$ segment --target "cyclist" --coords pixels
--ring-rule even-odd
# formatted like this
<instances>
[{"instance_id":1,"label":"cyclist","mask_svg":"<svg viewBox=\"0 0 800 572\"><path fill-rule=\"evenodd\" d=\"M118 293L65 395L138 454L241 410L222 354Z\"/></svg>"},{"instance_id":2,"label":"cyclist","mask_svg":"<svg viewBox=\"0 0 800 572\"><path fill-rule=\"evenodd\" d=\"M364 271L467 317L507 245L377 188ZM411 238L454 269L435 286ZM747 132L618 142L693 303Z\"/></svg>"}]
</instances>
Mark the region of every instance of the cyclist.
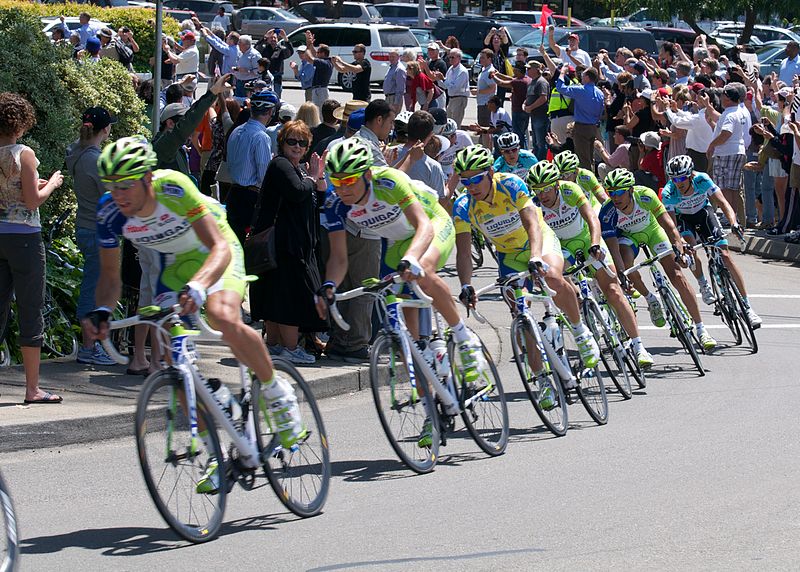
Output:
<instances>
[{"instance_id":1,"label":"cyclist","mask_svg":"<svg viewBox=\"0 0 800 572\"><path fill-rule=\"evenodd\" d=\"M646 187L635 185L634 175L628 169L618 168L609 172L604 181L605 187L611 198L602 206L599 216L601 223L602 233L617 268L631 268L640 244L646 244L654 255L672 249L679 255L681 266L686 266L685 259L688 249L660 200L653 191ZM660 261L666 275L678 292L695 325L700 343L707 352L714 349L717 344L704 327L693 289L682 273L677 261L671 257L664 257ZM631 282L646 297L652 321L659 328L665 324L663 310L656 296L647 289L640 275L636 272L630 275Z\"/></svg>"},{"instance_id":2,"label":"cyclist","mask_svg":"<svg viewBox=\"0 0 800 572\"><path fill-rule=\"evenodd\" d=\"M494 162L493 169L495 173L511 173L519 177L523 180L530 168L538 162L537 157L529 151L521 149L519 136L513 132L508 132L499 136L497 140L497 145L501 154Z\"/></svg>"},{"instance_id":3,"label":"cyclist","mask_svg":"<svg viewBox=\"0 0 800 572\"><path fill-rule=\"evenodd\" d=\"M381 272L390 273L396 269L404 281L416 280L424 292L433 298L433 304L452 329L459 350L465 382L474 383L478 378L480 345L461 320L447 284L436 273L446 262L453 248L455 240L452 219L438 203L436 193L422 184L411 180L405 173L390 167L375 167L371 150L360 140L353 138L338 143L328 152L325 167L333 189L329 189L324 206L325 226L329 233L330 253L326 270L326 281L319 290L317 304L320 316L324 318L337 286L345 277L348 263L345 224L351 224L379 235L385 241ZM420 447L429 446L431 441L430 425L427 421L419 440ZM414 339L419 337L419 326L415 318L406 322Z\"/></svg>"},{"instance_id":4,"label":"cyclist","mask_svg":"<svg viewBox=\"0 0 800 572\"><path fill-rule=\"evenodd\" d=\"M691 246L696 245L696 234L704 241L723 235L722 227L715 213L715 207L720 207L729 221L736 221L735 213L719 188L706 173L695 171L693 160L688 155L681 155L673 158L668 162L666 171L669 179L662 193L662 200L665 207L675 221L682 235ZM760 327L762 320L750 306L745 287L743 275L733 261L725 239L720 239L715 244L721 248L721 256L732 277L744 299L748 319L754 328ZM711 286L704 275L700 260L696 257L694 273L698 281L703 300L707 304L713 304L714 296ZM732 230L741 236L742 229L734 223Z\"/></svg>"},{"instance_id":5,"label":"cyclist","mask_svg":"<svg viewBox=\"0 0 800 572\"><path fill-rule=\"evenodd\" d=\"M542 219L541 210L533 204L523 180L510 173L494 173L492 152L478 144L459 151L455 163L455 170L467 191L456 200L453 211L456 229L457 269L462 286L460 300L468 307L474 307L477 301L472 285L471 234L472 227L478 228L495 246L498 256L498 274L502 276L526 270L541 274L550 288L556 292L554 301L566 314L572 325L581 357L586 367L594 367L599 361L599 349L591 333L582 322L574 290L562 275L564 263L558 239ZM541 392L540 403L546 410L554 406L552 390ZM536 357L535 366L542 367L538 352L532 352Z\"/></svg>"},{"instance_id":6,"label":"cyclist","mask_svg":"<svg viewBox=\"0 0 800 572\"><path fill-rule=\"evenodd\" d=\"M575 183L581 188L594 210L599 211L601 205L608 200L608 196L603 187L592 172L586 169L579 167L579 159L577 155L571 151L566 150L554 156L553 161L560 171L562 180Z\"/></svg>"},{"instance_id":7,"label":"cyclist","mask_svg":"<svg viewBox=\"0 0 800 572\"><path fill-rule=\"evenodd\" d=\"M605 261L611 270L616 272L606 246L601 237L601 228L599 219L582 190L576 183L559 180L561 175L558 167L553 163L545 161L537 164L530 169L526 181L534 202L542 208L544 222L550 227L559 239L565 259L574 259L578 250L595 259L591 263L591 267L596 270L602 270L601 261ZM623 293L616 276L611 277L604 271L594 273L594 277L609 303L615 310L623 327L629 336L639 364L643 369L653 366L653 358L642 345L635 314Z\"/></svg>"},{"instance_id":8,"label":"cyclist","mask_svg":"<svg viewBox=\"0 0 800 572\"><path fill-rule=\"evenodd\" d=\"M222 206L211 198L202 195L188 176L173 170L154 170L157 158L150 144L141 138L127 137L105 147L98 160L99 176L107 190L98 203L97 229L100 246L101 273L96 292L97 308L89 314L90 323L86 325L95 340L108 337L108 321L120 295L120 236L124 236L136 246L150 248L158 252L162 261L156 301L162 305L180 303L183 314L192 314L205 307L210 324L219 331L239 361L248 367L262 380L266 381L265 392L282 444L288 448L305 436L294 391L289 382L276 375L265 346L257 332L242 322L240 309L246 286L242 248L228 224ZM199 493L215 493L218 487L217 462L213 459L196 488ZM250 104L258 106L260 102L254 97Z\"/></svg>"}]
</instances>

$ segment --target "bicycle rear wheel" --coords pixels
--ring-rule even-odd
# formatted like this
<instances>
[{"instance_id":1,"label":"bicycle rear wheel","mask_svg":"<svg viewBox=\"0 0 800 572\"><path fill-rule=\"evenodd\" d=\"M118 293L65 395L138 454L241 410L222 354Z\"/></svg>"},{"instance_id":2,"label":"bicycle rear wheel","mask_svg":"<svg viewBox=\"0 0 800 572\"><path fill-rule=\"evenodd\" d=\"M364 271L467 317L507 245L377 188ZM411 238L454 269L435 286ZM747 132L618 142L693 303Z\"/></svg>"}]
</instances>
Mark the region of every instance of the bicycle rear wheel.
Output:
<instances>
[{"instance_id":1,"label":"bicycle rear wheel","mask_svg":"<svg viewBox=\"0 0 800 572\"><path fill-rule=\"evenodd\" d=\"M735 318L737 322L739 330L750 346L753 354L758 353L758 343L755 336L755 332L747 316L747 308L745 305L744 299L730 275L726 270L724 279L733 301Z\"/></svg>"},{"instance_id":2,"label":"bicycle rear wheel","mask_svg":"<svg viewBox=\"0 0 800 572\"><path fill-rule=\"evenodd\" d=\"M19 558L19 552L18 535L15 512L7 486L0 473L0 519L3 526L2 536L0 536L0 572L11 572L17 569Z\"/></svg>"},{"instance_id":3,"label":"bicycle rear wheel","mask_svg":"<svg viewBox=\"0 0 800 572\"><path fill-rule=\"evenodd\" d=\"M601 360L605 369L622 396L626 400L632 398L632 391L630 379L624 358L625 350L615 335L611 332L597 303L591 299L584 299L582 303L582 313L585 322L592 332L599 346Z\"/></svg>"},{"instance_id":4,"label":"bicycle rear wheel","mask_svg":"<svg viewBox=\"0 0 800 572\"><path fill-rule=\"evenodd\" d=\"M509 433L509 419L505 393L495 365L485 345L481 342L483 362L480 377L471 387L461 379L461 370L458 366L458 359L455 341L451 337L448 341L448 351L452 374L457 387L461 388L459 399L462 411L461 416L469 433L484 452L491 456L497 456L504 453L508 443Z\"/></svg>"},{"instance_id":5,"label":"bicycle rear wheel","mask_svg":"<svg viewBox=\"0 0 800 572\"><path fill-rule=\"evenodd\" d=\"M695 345L695 339L692 331L693 327L691 321L685 313L685 311L671 288L667 287L661 293L662 302L663 302L667 318L674 333L689 354L696 368L701 376L705 376L705 371L702 364L697 348L700 344Z\"/></svg>"},{"instance_id":6,"label":"bicycle rear wheel","mask_svg":"<svg viewBox=\"0 0 800 572\"><path fill-rule=\"evenodd\" d=\"M440 444L440 429L433 394L426 380L419 375L415 375L417 389L412 387L405 356L399 339L387 334L382 334L377 338L370 351L370 383L374 401L382 427L393 449L404 464L417 473L426 473L432 471L437 461ZM419 438L427 421L431 424L431 446L420 446ZM413 372L422 371L415 359L413 363Z\"/></svg>"},{"instance_id":7,"label":"bicycle rear wheel","mask_svg":"<svg viewBox=\"0 0 800 572\"><path fill-rule=\"evenodd\" d=\"M605 425L608 420L608 402L603 379L598 366L591 368L585 367L581 359L572 329L564 324L560 324L564 346L563 350L566 354L571 368L578 381L577 395L592 419L599 425Z\"/></svg>"},{"instance_id":8,"label":"bicycle rear wheel","mask_svg":"<svg viewBox=\"0 0 800 572\"><path fill-rule=\"evenodd\" d=\"M566 434L568 427L568 417L567 402L560 382L550 371L544 378L537 378L534 374L533 367L528 354L526 340L533 345L537 344L537 339L528 320L519 315L512 321L511 330L511 341L516 365L524 386L538 416L549 430L558 437ZM555 400L554 407L545 410L539 403L544 383L548 383L554 394Z\"/></svg>"},{"instance_id":9,"label":"bicycle rear wheel","mask_svg":"<svg viewBox=\"0 0 800 572\"><path fill-rule=\"evenodd\" d=\"M214 423L204 404L197 402L197 423L206 429L203 436L193 445L183 380L177 370L169 369L154 373L146 380L138 401L135 421L137 450L142 471L148 490L159 512L173 530L190 542L200 543L212 540L219 533L225 508L228 489L226 484L224 458ZM216 476L217 492L212 494L197 492L198 484L213 464L217 462Z\"/></svg>"},{"instance_id":10,"label":"bicycle rear wheel","mask_svg":"<svg viewBox=\"0 0 800 572\"><path fill-rule=\"evenodd\" d=\"M44 325L43 332L42 349L56 357L64 357L73 358L77 356L78 348L78 340L72 329L72 324L50 292L49 287L45 291L44 303L42 313Z\"/></svg>"},{"instance_id":11,"label":"bicycle rear wheel","mask_svg":"<svg viewBox=\"0 0 800 572\"><path fill-rule=\"evenodd\" d=\"M719 315L722 321L729 329L734 337L734 344L739 346L742 342L742 333L735 315L735 302L730 291L725 286L725 282L716 268L710 270L711 275L710 280L715 297L715 315Z\"/></svg>"},{"instance_id":12,"label":"bicycle rear wheel","mask_svg":"<svg viewBox=\"0 0 800 572\"><path fill-rule=\"evenodd\" d=\"M327 498L331 475L331 470L328 441L322 417L312 391L294 365L282 359L273 359L274 370L292 384L298 404L302 421L307 431L306 437L288 449L282 446L278 435L273 432L266 399L262 395L262 384L256 379L253 384L253 396L262 396L257 400L253 399L257 442L266 476L279 499L291 512L302 517L310 517L319 514Z\"/></svg>"}]
</instances>

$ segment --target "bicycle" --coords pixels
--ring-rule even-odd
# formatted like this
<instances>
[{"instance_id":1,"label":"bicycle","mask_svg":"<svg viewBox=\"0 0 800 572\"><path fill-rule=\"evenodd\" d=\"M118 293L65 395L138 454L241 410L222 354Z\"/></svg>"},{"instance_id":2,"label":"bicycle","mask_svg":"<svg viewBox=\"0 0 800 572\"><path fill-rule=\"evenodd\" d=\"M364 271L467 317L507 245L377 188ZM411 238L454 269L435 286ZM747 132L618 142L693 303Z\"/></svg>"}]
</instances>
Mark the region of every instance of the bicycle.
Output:
<instances>
[{"instance_id":1,"label":"bicycle","mask_svg":"<svg viewBox=\"0 0 800 572\"><path fill-rule=\"evenodd\" d=\"M42 346L43 350L56 357L76 358L78 351L78 340L72 326L72 322L63 310L56 296L56 288L47 283L45 290L45 294L42 312L44 324ZM66 210L60 214L51 226L44 244L47 255L57 262L57 267L69 271L76 271L82 274L82 270L69 263L56 249L56 235L60 232L67 220L72 214L72 210ZM64 291L63 296L72 297L72 291Z\"/></svg>"},{"instance_id":2,"label":"bicycle","mask_svg":"<svg viewBox=\"0 0 800 572\"><path fill-rule=\"evenodd\" d=\"M17 569L19 561L19 540L16 521L15 511L5 481L0 473L0 510L2 510L2 517L3 530L0 542L0 572L11 572Z\"/></svg>"},{"instance_id":3,"label":"bicycle","mask_svg":"<svg viewBox=\"0 0 800 572\"><path fill-rule=\"evenodd\" d=\"M331 473L327 434L315 399L309 387L292 364L279 359L273 361L274 368L293 384L307 432L304 438L290 448L284 448L273 428L273 422L261 384L244 365L238 365L242 387L239 397L231 396L228 404L221 403L208 382L199 372L195 345L189 338L219 340L222 334L211 329L197 313L191 318L201 331L187 329L179 314L180 305L162 310L156 306L142 307L137 315L110 323L111 330L145 324L155 329L154 343L160 343L164 354L171 352L172 366L149 375L145 381L138 401L135 420L138 456L148 490L159 512L172 529L185 539L195 543L206 542L216 537L221 527L227 494L237 482L245 491L254 489L258 470L262 469L280 501L292 512L302 518L319 514L327 498ZM215 494L197 493L198 482L214 463L218 463L219 486ZM107 338L102 344L110 356L122 365L128 362ZM225 458L217 431L219 427L230 437L231 443ZM199 421L205 427L205 434L200 434ZM170 476L176 483L169 487Z\"/></svg>"},{"instance_id":4,"label":"bicycle","mask_svg":"<svg viewBox=\"0 0 800 572\"><path fill-rule=\"evenodd\" d=\"M454 430L456 417L460 415L469 433L483 451L492 457L505 453L510 431L506 398L498 372L485 346L481 341L482 357L481 378L475 383L466 383L462 378L459 355L451 329L442 330L439 314L435 312L438 334L431 341L431 348L439 348L435 354L432 349L432 365L414 341L406 328L401 308L430 308L432 299L425 295L415 282L408 283L418 299L401 299L394 292L395 285L400 283L399 275L393 274L383 280L342 293L337 292L329 306L333 318L344 331L350 328L337 309L336 302L367 296L375 297L382 319L382 327L370 350L370 386L380 422L393 449L404 464L417 473L426 473L433 470L439 457L439 447L447 444L447 434ZM431 426L431 445L420 445L419 438L427 421Z\"/></svg>"},{"instance_id":5,"label":"bicycle","mask_svg":"<svg viewBox=\"0 0 800 572\"><path fill-rule=\"evenodd\" d=\"M476 298L496 288L500 288L504 300L508 300L512 315L511 340L514 360L526 391L538 415L547 428L557 436L565 435L569 427L567 405L576 402L569 387L574 386L575 393L593 420L600 425L606 424L608 419L608 403L604 383L598 367L585 368L580 357L571 327L565 317L552 301L553 292L539 276L526 271L499 278L496 282L476 291ZM530 302L542 302L545 307L543 322L537 323L530 309ZM535 346L542 360L542 372L537 376L529 359ZM554 392L553 406L546 408L540 405L540 400L547 388ZM530 285L537 289L527 293L520 282L532 278ZM473 311L479 321L487 321L478 311ZM564 343L565 333L569 343L569 347Z\"/></svg>"},{"instance_id":6,"label":"bicycle","mask_svg":"<svg viewBox=\"0 0 800 572\"><path fill-rule=\"evenodd\" d=\"M485 238L481 231L473 228L471 231L472 246L471 255L475 268L481 268L484 262L484 258L483 249L486 248L496 263L497 259L497 255L491 242Z\"/></svg>"},{"instance_id":7,"label":"bicycle","mask_svg":"<svg viewBox=\"0 0 800 572\"><path fill-rule=\"evenodd\" d=\"M746 339L754 354L758 352L758 343L755 337L754 329L747 316L747 309L742 296L721 256L722 249L716 244L726 236L725 235L712 237L708 242L698 243L698 246L705 250L708 258L710 281L715 296L714 307L714 315L718 315L730 330L734 337L736 345L740 345Z\"/></svg>"},{"instance_id":8,"label":"bicycle","mask_svg":"<svg viewBox=\"0 0 800 572\"><path fill-rule=\"evenodd\" d=\"M702 347L696 334L693 321L685 307L676 294L667 279L656 264L660 259L670 255L679 256L674 250L665 250L653 257L647 245L641 245L646 259L623 272L627 276L643 267L648 267L655 285L657 294L665 311L665 316L670 328L670 336L678 338L684 348L689 354L701 377L706 375L696 347Z\"/></svg>"}]
</instances>

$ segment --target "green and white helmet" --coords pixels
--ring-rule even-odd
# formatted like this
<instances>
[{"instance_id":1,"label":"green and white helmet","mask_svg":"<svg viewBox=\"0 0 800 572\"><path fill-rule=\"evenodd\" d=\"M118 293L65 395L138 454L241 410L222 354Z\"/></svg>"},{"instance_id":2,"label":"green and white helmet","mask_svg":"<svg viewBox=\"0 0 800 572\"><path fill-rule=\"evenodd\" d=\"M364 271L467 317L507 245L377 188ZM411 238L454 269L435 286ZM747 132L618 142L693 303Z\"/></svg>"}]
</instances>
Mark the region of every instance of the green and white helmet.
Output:
<instances>
[{"instance_id":1,"label":"green and white helmet","mask_svg":"<svg viewBox=\"0 0 800 572\"><path fill-rule=\"evenodd\" d=\"M577 155L571 151L567 150L557 154L553 160L556 165L562 174L574 172L579 168L579 159Z\"/></svg>"},{"instance_id":2,"label":"green and white helmet","mask_svg":"<svg viewBox=\"0 0 800 572\"><path fill-rule=\"evenodd\" d=\"M622 168L617 168L607 174L604 180L604 187L608 190L619 190L632 188L635 184L635 179L633 173L626 169Z\"/></svg>"},{"instance_id":3,"label":"green and white helmet","mask_svg":"<svg viewBox=\"0 0 800 572\"><path fill-rule=\"evenodd\" d=\"M455 160L454 167L455 171L459 173L470 171L481 171L487 169L492 166L494 161L493 156L490 150L480 145L473 145L463 149L457 153Z\"/></svg>"},{"instance_id":4,"label":"green and white helmet","mask_svg":"<svg viewBox=\"0 0 800 572\"><path fill-rule=\"evenodd\" d=\"M530 169L526 177L526 183L530 189L540 188L554 184L560 180L561 174L558 167L553 163L549 161L540 161L533 165Z\"/></svg>"},{"instance_id":5,"label":"green and white helmet","mask_svg":"<svg viewBox=\"0 0 800 572\"><path fill-rule=\"evenodd\" d=\"M326 162L326 171L331 174L335 173L354 174L359 174L368 170L374 163L372 152L369 146L361 140L354 137L350 137L338 143L329 151Z\"/></svg>"},{"instance_id":6,"label":"green and white helmet","mask_svg":"<svg viewBox=\"0 0 800 572\"><path fill-rule=\"evenodd\" d=\"M157 157L150 144L142 137L125 137L107 145L100 155L97 162L99 178L104 182L108 182L112 180L130 180L139 179L156 167L157 163Z\"/></svg>"}]
</instances>

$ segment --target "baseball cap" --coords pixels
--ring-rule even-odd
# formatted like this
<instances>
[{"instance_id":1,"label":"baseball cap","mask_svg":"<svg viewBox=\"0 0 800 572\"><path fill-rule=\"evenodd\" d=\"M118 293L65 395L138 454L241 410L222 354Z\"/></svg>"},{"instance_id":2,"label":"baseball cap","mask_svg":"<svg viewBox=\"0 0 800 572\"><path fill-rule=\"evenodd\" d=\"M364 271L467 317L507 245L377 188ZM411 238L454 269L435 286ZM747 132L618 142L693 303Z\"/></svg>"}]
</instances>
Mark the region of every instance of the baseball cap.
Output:
<instances>
[{"instance_id":1,"label":"baseball cap","mask_svg":"<svg viewBox=\"0 0 800 572\"><path fill-rule=\"evenodd\" d=\"M280 108L278 112L278 117L281 119L286 119L293 120L297 113L297 109L292 105L288 103L283 103Z\"/></svg>"},{"instance_id":2,"label":"baseball cap","mask_svg":"<svg viewBox=\"0 0 800 572\"><path fill-rule=\"evenodd\" d=\"M307 46L304 44L302 44L296 48L296 51L301 52L303 52L307 50Z\"/></svg>"},{"instance_id":3,"label":"baseball cap","mask_svg":"<svg viewBox=\"0 0 800 572\"><path fill-rule=\"evenodd\" d=\"M640 135L639 139L644 146L649 147L655 149L659 149L661 145L661 138L658 132L650 131L649 132L645 132Z\"/></svg>"},{"instance_id":4,"label":"baseball cap","mask_svg":"<svg viewBox=\"0 0 800 572\"><path fill-rule=\"evenodd\" d=\"M196 40L195 34L190 31L186 31L181 34L181 38L185 40L187 39L192 41Z\"/></svg>"},{"instance_id":5,"label":"baseball cap","mask_svg":"<svg viewBox=\"0 0 800 572\"><path fill-rule=\"evenodd\" d=\"M574 33L570 33L568 36L569 39L580 39L578 35L579 34Z\"/></svg>"},{"instance_id":6,"label":"baseball cap","mask_svg":"<svg viewBox=\"0 0 800 572\"><path fill-rule=\"evenodd\" d=\"M641 74L645 72L646 68L645 64L640 61L637 61L637 62L633 64L633 68L639 73Z\"/></svg>"},{"instance_id":7,"label":"baseball cap","mask_svg":"<svg viewBox=\"0 0 800 572\"><path fill-rule=\"evenodd\" d=\"M184 83L182 81L181 84L185 92L189 93L193 93L196 90L198 82L196 76L192 81Z\"/></svg>"},{"instance_id":8,"label":"baseball cap","mask_svg":"<svg viewBox=\"0 0 800 572\"><path fill-rule=\"evenodd\" d=\"M434 135L439 139L441 148L440 147L439 155L440 155L448 150L451 146L449 139L441 135L437 134L438 135Z\"/></svg>"},{"instance_id":9,"label":"baseball cap","mask_svg":"<svg viewBox=\"0 0 800 572\"><path fill-rule=\"evenodd\" d=\"M541 70L542 66L543 65L539 62L535 60L532 60L527 63L527 68L533 68L539 70Z\"/></svg>"},{"instance_id":10,"label":"baseball cap","mask_svg":"<svg viewBox=\"0 0 800 572\"><path fill-rule=\"evenodd\" d=\"M705 87L702 83L696 82L691 85L691 87L692 91L696 93L701 91L706 88Z\"/></svg>"},{"instance_id":11,"label":"baseball cap","mask_svg":"<svg viewBox=\"0 0 800 572\"><path fill-rule=\"evenodd\" d=\"M160 117L160 123L164 123L166 120L181 116L185 114L188 109L186 106L181 103L171 103L166 106L162 111Z\"/></svg>"},{"instance_id":12,"label":"baseball cap","mask_svg":"<svg viewBox=\"0 0 800 572\"><path fill-rule=\"evenodd\" d=\"M652 101L653 91L652 89L645 89L641 91L639 95L644 98L650 101Z\"/></svg>"},{"instance_id":13,"label":"baseball cap","mask_svg":"<svg viewBox=\"0 0 800 572\"><path fill-rule=\"evenodd\" d=\"M670 95L672 90L669 88L662 87L657 90L658 95L662 97L666 97Z\"/></svg>"},{"instance_id":14,"label":"baseball cap","mask_svg":"<svg viewBox=\"0 0 800 572\"><path fill-rule=\"evenodd\" d=\"M725 86L723 91L724 95L732 100L737 101L737 102L741 100L741 93L739 88L737 84L734 82Z\"/></svg>"},{"instance_id":15,"label":"baseball cap","mask_svg":"<svg viewBox=\"0 0 800 572\"><path fill-rule=\"evenodd\" d=\"M365 119L365 108L361 108L354 111L349 115L347 123L347 129L351 131L357 131L364 125Z\"/></svg>"},{"instance_id":16,"label":"baseball cap","mask_svg":"<svg viewBox=\"0 0 800 572\"><path fill-rule=\"evenodd\" d=\"M254 80L256 81L246 83L245 88L253 91L254 92L258 92L268 88L269 86L266 81L262 80Z\"/></svg>"},{"instance_id":17,"label":"baseball cap","mask_svg":"<svg viewBox=\"0 0 800 572\"><path fill-rule=\"evenodd\" d=\"M439 46L436 42L431 42L427 45L427 49L431 49L436 50L438 51L440 47Z\"/></svg>"},{"instance_id":18,"label":"baseball cap","mask_svg":"<svg viewBox=\"0 0 800 572\"><path fill-rule=\"evenodd\" d=\"M109 112L105 108L99 107L90 107L82 114L81 119L83 125L91 125L95 130L99 130L117 122L116 118L111 116Z\"/></svg>"},{"instance_id":19,"label":"baseball cap","mask_svg":"<svg viewBox=\"0 0 800 572\"><path fill-rule=\"evenodd\" d=\"M97 37L93 36L86 40L85 48L89 53L94 54L98 53L101 47L100 41Z\"/></svg>"},{"instance_id":20,"label":"baseball cap","mask_svg":"<svg viewBox=\"0 0 800 572\"><path fill-rule=\"evenodd\" d=\"M779 95L784 98L788 98L793 93L792 89L786 86L784 86L777 91L777 95Z\"/></svg>"}]
</instances>

